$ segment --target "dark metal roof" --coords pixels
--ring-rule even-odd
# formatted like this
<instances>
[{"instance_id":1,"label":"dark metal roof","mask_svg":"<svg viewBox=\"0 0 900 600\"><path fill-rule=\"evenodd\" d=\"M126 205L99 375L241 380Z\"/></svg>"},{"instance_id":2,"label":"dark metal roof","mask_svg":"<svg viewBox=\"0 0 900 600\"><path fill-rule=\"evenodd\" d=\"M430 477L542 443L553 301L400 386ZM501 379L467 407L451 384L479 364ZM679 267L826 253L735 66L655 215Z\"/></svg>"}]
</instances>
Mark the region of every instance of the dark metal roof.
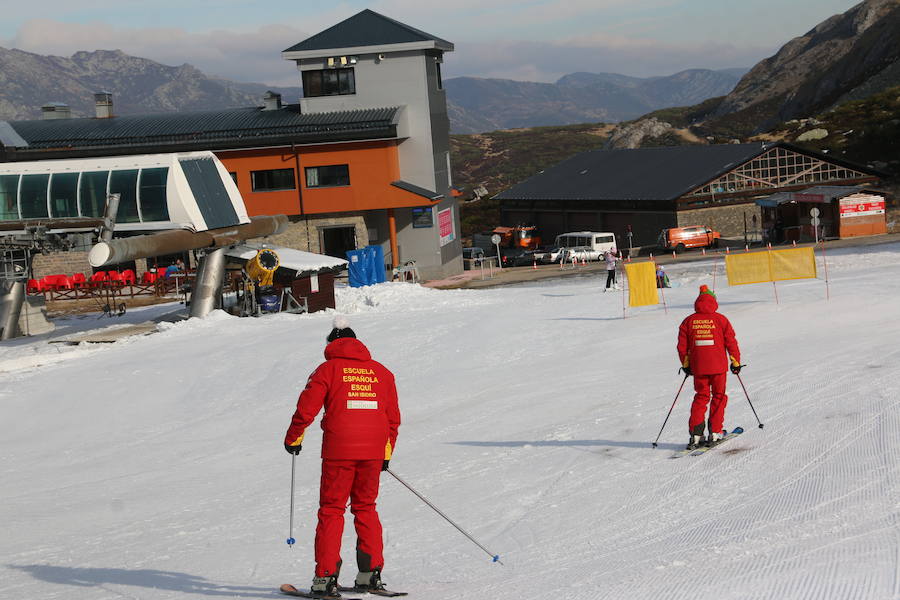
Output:
<instances>
[{"instance_id":1,"label":"dark metal roof","mask_svg":"<svg viewBox=\"0 0 900 600\"><path fill-rule=\"evenodd\" d=\"M759 143L661 147L588 151L572 157L498 194L497 199L524 200L621 200L672 201L701 186L773 148L780 147L838 164L877 177L884 176L873 169L781 142L767 144Z\"/></svg>"},{"instance_id":2,"label":"dark metal roof","mask_svg":"<svg viewBox=\"0 0 900 600\"><path fill-rule=\"evenodd\" d=\"M391 182L391 185L404 190L428 199L432 201L436 201L442 199L443 195L438 193L402 180Z\"/></svg>"},{"instance_id":3,"label":"dark metal roof","mask_svg":"<svg viewBox=\"0 0 900 600\"><path fill-rule=\"evenodd\" d=\"M572 157L498 194L498 199L651 200L672 200L761 154L773 146L756 143L716 145L661 147L588 151Z\"/></svg>"},{"instance_id":4,"label":"dark metal roof","mask_svg":"<svg viewBox=\"0 0 900 600\"><path fill-rule=\"evenodd\" d=\"M396 136L394 121L399 108L395 107L324 113L300 114L299 105L289 105L277 110L266 110L257 107L223 110L112 117L105 119L87 118L19 121L0 124L0 132L11 128L28 146L13 146L14 137L6 134L3 139L4 147L25 150L103 148L127 146L143 148L161 146L193 145L246 147L284 137L288 142L293 138L316 141L334 141Z\"/></svg>"},{"instance_id":5,"label":"dark metal roof","mask_svg":"<svg viewBox=\"0 0 900 600\"><path fill-rule=\"evenodd\" d=\"M313 51L368 46L379 46L404 43L433 41L452 48L452 43L402 23L368 9L366 9L353 16L287 49L283 52Z\"/></svg>"}]
</instances>

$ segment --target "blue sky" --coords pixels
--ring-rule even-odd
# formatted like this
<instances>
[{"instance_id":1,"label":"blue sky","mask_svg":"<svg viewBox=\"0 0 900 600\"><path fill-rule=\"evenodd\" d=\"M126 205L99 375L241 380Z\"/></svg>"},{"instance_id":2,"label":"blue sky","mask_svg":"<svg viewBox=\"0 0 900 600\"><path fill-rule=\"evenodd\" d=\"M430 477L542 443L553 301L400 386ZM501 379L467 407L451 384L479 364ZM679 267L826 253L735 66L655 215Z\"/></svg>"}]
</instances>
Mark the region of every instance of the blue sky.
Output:
<instances>
[{"instance_id":1,"label":"blue sky","mask_svg":"<svg viewBox=\"0 0 900 600\"><path fill-rule=\"evenodd\" d=\"M37 53L68 56L78 50L115 49L168 64L191 63L209 74L276 85L297 85L296 70L279 56L281 50L367 7L455 43L457 51L445 58L445 76L501 77L520 80L552 81L571 71L616 72L638 76L664 75L688 68L748 67L770 55L791 38L801 35L829 16L845 11L857 3L851 0L503 0L385 0L371 1L269 0L258 2L231 0L155 0L151 2L123 0L45 0L39 3L5 3L0 29L0 45Z\"/></svg>"}]
</instances>

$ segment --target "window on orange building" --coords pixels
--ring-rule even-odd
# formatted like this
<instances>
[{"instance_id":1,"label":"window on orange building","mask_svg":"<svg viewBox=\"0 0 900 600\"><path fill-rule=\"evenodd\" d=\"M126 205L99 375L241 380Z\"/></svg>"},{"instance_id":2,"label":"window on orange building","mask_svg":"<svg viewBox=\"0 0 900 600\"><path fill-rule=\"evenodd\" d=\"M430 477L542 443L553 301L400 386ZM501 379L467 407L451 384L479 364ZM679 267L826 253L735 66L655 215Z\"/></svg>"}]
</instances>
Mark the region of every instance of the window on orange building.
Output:
<instances>
[{"instance_id":1,"label":"window on orange building","mask_svg":"<svg viewBox=\"0 0 900 600\"><path fill-rule=\"evenodd\" d=\"M251 181L252 191L257 192L262 192L297 189L296 187L293 169L275 169L271 170L251 171Z\"/></svg>"},{"instance_id":2,"label":"window on orange building","mask_svg":"<svg viewBox=\"0 0 900 600\"><path fill-rule=\"evenodd\" d=\"M237 173L235 172L229 172L229 174L235 184L237 184Z\"/></svg>"},{"instance_id":3,"label":"window on orange building","mask_svg":"<svg viewBox=\"0 0 900 600\"><path fill-rule=\"evenodd\" d=\"M305 170L307 188L350 186L349 166L345 164L343 165L332 165L312 167L307 167Z\"/></svg>"},{"instance_id":4,"label":"window on orange building","mask_svg":"<svg viewBox=\"0 0 900 600\"><path fill-rule=\"evenodd\" d=\"M330 69L303 71L302 76L303 97L311 97L355 94L355 77L353 68L341 68L337 69Z\"/></svg>"}]
</instances>

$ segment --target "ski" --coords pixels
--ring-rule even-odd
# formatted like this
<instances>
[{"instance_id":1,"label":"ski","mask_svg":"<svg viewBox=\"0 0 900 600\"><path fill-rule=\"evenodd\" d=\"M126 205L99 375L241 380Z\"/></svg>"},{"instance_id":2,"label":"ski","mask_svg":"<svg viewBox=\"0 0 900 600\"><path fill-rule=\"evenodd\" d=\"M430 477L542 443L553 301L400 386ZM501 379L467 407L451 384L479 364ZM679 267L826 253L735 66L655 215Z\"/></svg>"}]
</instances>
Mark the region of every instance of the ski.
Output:
<instances>
[{"instance_id":1,"label":"ski","mask_svg":"<svg viewBox=\"0 0 900 600\"><path fill-rule=\"evenodd\" d=\"M724 437L712 446L704 446L694 450L689 454L692 456L699 456L721 445L729 440L734 438L743 433L743 427L737 427L729 433L728 431Z\"/></svg>"},{"instance_id":2,"label":"ski","mask_svg":"<svg viewBox=\"0 0 900 600\"><path fill-rule=\"evenodd\" d=\"M282 584L279 589L282 594L298 597L320 600L363 600L359 598L350 598L340 595L329 595L317 594L310 591L303 591L290 584Z\"/></svg>"},{"instance_id":3,"label":"ski","mask_svg":"<svg viewBox=\"0 0 900 600\"><path fill-rule=\"evenodd\" d=\"M360 588L339 586L339 591L344 592L351 592L356 593L369 594L386 597L399 597L408 595L408 592L401 592L388 590L386 589L382 590L364 589Z\"/></svg>"},{"instance_id":4,"label":"ski","mask_svg":"<svg viewBox=\"0 0 900 600\"><path fill-rule=\"evenodd\" d=\"M726 435L718 442L713 446L699 446L695 448L685 449L677 451L670 457L673 459L680 458L687 455L698 456L714 448L728 440L738 436L744 431L742 427L737 427L730 432L726 432Z\"/></svg>"}]
</instances>

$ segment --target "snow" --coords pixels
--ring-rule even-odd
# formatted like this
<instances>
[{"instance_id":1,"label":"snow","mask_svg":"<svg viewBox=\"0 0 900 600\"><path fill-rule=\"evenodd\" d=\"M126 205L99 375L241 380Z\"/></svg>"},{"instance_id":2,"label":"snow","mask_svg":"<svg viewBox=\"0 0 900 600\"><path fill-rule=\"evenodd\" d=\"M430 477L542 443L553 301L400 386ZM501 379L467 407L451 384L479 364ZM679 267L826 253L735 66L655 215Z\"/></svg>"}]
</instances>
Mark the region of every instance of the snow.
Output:
<instances>
[{"instance_id":1,"label":"snow","mask_svg":"<svg viewBox=\"0 0 900 600\"><path fill-rule=\"evenodd\" d=\"M749 599L900 599L900 360L898 311L900 244L829 252L830 301L822 279L778 283L778 305L770 284L726 288L721 263L680 263L666 268L677 287L665 290L667 305L622 311L621 293L601 293L606 274L484 290L437 291L406 283L338 290L339 309L374 355L396 373L404 420L391 468L505 563L500 566L395 480L385 474L379 504L385 531L385 582L418 598L515 600L548 596L577 599ZM300 388L319 361L335 313L239 319L218 312L205 319L160 324L158 333L101 346L56 347L39 338L0 345L0 523L0 598L82 599L272 598L284 581L306 588L312 577L321 431L311 427L296 463L295 548L287 548L291 463L281 444ZM726 427L744 426L745 434L701 457L668 458L686 442L689 389L682 393L657 450L650 448L681 381L675 350L677 325L690 312L700 283L712 284L714 268L721 308L736 329L747 366L741 374L765 428L759 429L736 378L730 376ZM356 575L350 514L344 538L344 582ZM173 307L155 308L122 317L140 322ZM73 321L59 325L74 331L106 323Z\"/></svg>"}]
</instances>

